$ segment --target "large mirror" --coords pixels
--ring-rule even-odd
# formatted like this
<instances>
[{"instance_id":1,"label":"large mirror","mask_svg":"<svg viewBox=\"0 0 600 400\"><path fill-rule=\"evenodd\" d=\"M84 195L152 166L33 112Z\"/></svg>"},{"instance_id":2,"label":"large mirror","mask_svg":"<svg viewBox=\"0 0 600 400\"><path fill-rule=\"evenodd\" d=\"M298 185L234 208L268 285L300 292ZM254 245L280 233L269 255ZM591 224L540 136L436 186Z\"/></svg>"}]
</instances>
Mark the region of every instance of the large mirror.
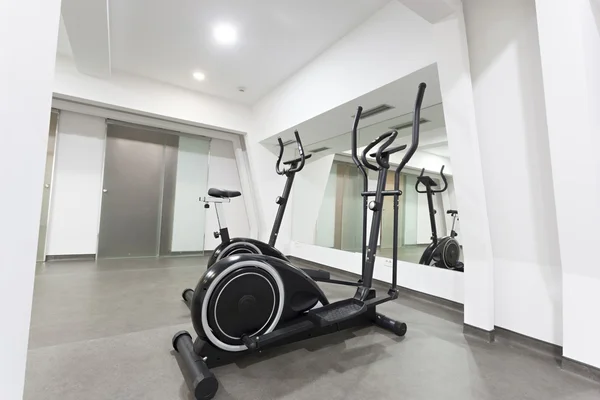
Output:
<instances>
[{"instance_id":1,"label":"large mirror","mask_svg":"<svg viewBox=\"0 0 600 400\"><path fill-rule=\"evenodd\" d=\"M306 152L313 155L307 167L298 175L293 192L292 240L309 245L351 252L360 252L362 243L362 201L363 179L351 158L351 140L350 131L357 106L361 105L364 109L359 126L359 151L378 136L391 129L399 131L395 144L409 144L412 132L413 108L418 83L425 81L428 85L420 117L420 143L417 151L400 175L400 188L402 192L399 203L398 240L398 260L459 271L463 270L460 240L460 215L457 209L453 176L436 65L434 64L294 127L300 131ZM393 197L386 197L383 208L383 216L378 241L377 257L391 258L393 251ZM404 155L404 151L391 155L391 165L386 184L386 190L394 189L394 171ZM374 188L377 177L375 172L369 171L369 189ZM276 138L269 138L264 144L276 151ZM292 130L281 133L282 139L289 140L293 137ZM298 151L291 145L285 152Z\"/></svg>"}]
</instances>

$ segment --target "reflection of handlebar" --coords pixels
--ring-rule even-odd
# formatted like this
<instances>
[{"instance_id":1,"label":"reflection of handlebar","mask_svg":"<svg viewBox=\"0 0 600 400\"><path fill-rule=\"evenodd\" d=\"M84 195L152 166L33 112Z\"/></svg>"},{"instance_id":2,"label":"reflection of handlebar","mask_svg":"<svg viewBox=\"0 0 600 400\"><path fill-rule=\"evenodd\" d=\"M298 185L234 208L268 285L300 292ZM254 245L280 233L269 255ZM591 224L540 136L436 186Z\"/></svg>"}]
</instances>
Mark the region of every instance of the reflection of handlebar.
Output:
<instances>
[{"instance_id":1,"label":"reflection of handlebar","mask_svg":"<svg viewBox=\"0 0 600 400\"><path fill-rule=\"evenodd\" d=\"M361 160L364 165L368 168L377 171L382 168L389 168L389 164L388 160L383 159L382 156L383 151L395 140L398 133L396 130L392 130L385 133L381 135L373 141L367 146L366 146L361 155ZM368 161L367 156L368 152L374 147L380 143L385 140L386 139L388 140L380 146L376 154L376 158L379 168L373 165Z\"/></svg>"},{"instance_id":2,"label":"reflection of handlebar","mask_svg":"<svg viewBox=\"0 0 600 400\"><path fill-rule=\"evenodd\" d=\"M446 191L448 187L448 183L446 178L443 172L445 167L444 165L443 165L440 171L440 174L442 179L444 183L444 187L442 189L436 190L433 192L440 193Z\"/></svg>"},{"instance_id":3,"label":"reflection of handlebar","mask_svg":"<svg viewBox=\"0 0 600 400\"><path fill-rule=\"evenodd\" d=\"M291 165L290 169L280 169L281 161L284 151L284 146L281 138L278 138L278 142L280 147L280 150L276 165L276 171L278 175L292 174L298 172L302 170L305 164L305 160L312 155L305 156L302 143L299 134L297 130L294 133L297 145L298 146L299 158L284 162L284 164L288 164ZM295 164L299 162L296 166Z\"/></svg>"},{"instance_id":4,"label":"reflection of handlebar","mask_svg":"<svg viewBox=\"0 0 600 400\"><path fill-rule=\"evenodd\" d=\"M418 147L419 142L420 122L420 113L425 91L427 85L423 82L419 84L418 91L415 103L413 118L412 133L412 142L408 150L396 170L396 174L399 175L400 172L405 166L414 154Z\"/></svg>"},{"instance_id":5,"label":"reflection of handlebar","mask_svg":"<svg viewBox=\"0 0 600 400\"><path fill-rule=\"evenodd\" d=\"M428 190L423 191L419 190L419 185L420 183L426 186L433 193L440 193L446 191L448 187L448 183L446 178L443 172L445 167L446 166L442 166L440 171L440 175L444 184L443 188L439 189L436 190L431 188L432 184L428 183L427 184L422 182L425 179L418 179L420 178L428 178L430 182L434 182L433 181L430 177L424 177L424 174L425 168L422 169L420 174L415 185L415 190L419 193L426 193L427 191Z\"/></svg>"},{"instance_id":6,"label":"reflection of handlebar","mask_svg":"<svg viewBox=\"0 0 600 400\"><path fill-rule=\"evenodd\" d=\"M354 121L352 130L351 143L352 148L351 149L352 159L355 164L363 175L366 183L367 176L366 172L357 155L357 146L358 126L361 116L363 110L362 106L358 106Z\"/></svg>"}]
</instances>

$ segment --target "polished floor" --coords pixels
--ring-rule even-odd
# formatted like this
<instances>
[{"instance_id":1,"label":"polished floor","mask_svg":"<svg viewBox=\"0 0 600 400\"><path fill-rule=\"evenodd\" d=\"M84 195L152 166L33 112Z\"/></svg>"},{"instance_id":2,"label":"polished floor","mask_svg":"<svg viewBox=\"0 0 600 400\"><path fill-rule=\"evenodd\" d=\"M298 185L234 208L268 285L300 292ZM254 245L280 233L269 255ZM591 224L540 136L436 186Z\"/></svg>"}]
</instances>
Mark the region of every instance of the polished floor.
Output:
<instances>
[{"instance_id":1,"label":"polished floor","mask_svg":"<svg viewBox=\"0 0 600 400\"><path fill-rule=\"evenodd\" d=\"M509 343L498 342L492 344L462 335L462 313L419 299L402 297L395 302L382 305L380 309L391 317L407 322L409 329L405 338L401 339L376 328L366 328L323 337L281 348L260 357L214 369L221 386L216 400L324 399L485 400L529 399L534 400L600 400L600 384L560 370L552 357ZM191 399L171 350L171 336L180 329L191 329L187 308L179 298L183 288L194 284L204 269L205 258L171 258L167 259L108 260L99 262L57 262L39 265L36 278L25 392L25 400L182 400ZM325 292L334 299L350 294L352 289L324 285Z\"/></svg>"},{"instance_id":2,"label":"polished floor","mask_svg":"<svg viewBox=\"0 0 600 400\"><path fill-rule=\"evenodd\" d=\"M415 263L419 263L420 258L427 247L427 245L413 245L409 246L398 246L398 260ZM392 248L378 248L377 255L388 258L392 258L393 250Z\"/></svg>"},{"instance_id":3,"label":"polished floor","mask_svg":"<svg viewBox=\"0 0 600 400\"><path fill-rule=\"evenodd\" d=\"M404 246L398 246L398 260L415 263L419 263L421 256L427 247L427 245L408 245ZM383 257L388 258L392 258L393 250L392 248L387 248L377 247L377 255ZM345 251L355 252L359 252L362 250L359 248L341 248Z\"/></svg>"}]
</instances>

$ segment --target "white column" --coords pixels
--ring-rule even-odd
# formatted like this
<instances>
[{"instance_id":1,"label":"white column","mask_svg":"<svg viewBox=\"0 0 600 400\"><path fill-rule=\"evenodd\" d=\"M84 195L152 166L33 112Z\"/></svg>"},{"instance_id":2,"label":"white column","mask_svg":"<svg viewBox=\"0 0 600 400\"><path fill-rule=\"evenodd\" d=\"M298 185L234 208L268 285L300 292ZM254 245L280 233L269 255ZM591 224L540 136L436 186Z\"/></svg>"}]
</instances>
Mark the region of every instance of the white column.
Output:
<instances>
[{"instance_id":1,"label":"white column","mask_svg":"<svg viewBox=\"0 0 600 400\"><path fill-rule=\"evenodd\" d=\"M494 268L489 229L487 205L485 196L478 136L476 124L467 45L462 10L434 25L434 42L437 46L436 51L441 90L456 193L456 200L461 220L461 235L459 239L464 246L465 267L464 322L469 325L490 331L494 329L494 290L493 286Z\"/></svg>"},{"instance_id":2,"label":"white column","mask_svg":"<svg viewBox=\"0 0 600 400\"><path fill-rule=\"evenodd\" d=\"M60 0L1 0L0 5L0 117L2 143L0 147L0 186L2 193L0 200L0 219L2 227L0 231L0 315L3 320L0 335L0 398L8 400L22 399L27 350L39 223L41 209L43 181L48 134L55 58L57 42L60 7Z\"/></svg>"},{"instance_id":3,"label":"white column","mask_svg":"<svg viewBox=\"0 0 600 400\"><path fill-rule=\"evenodd\" d=\"M600 344L597 333L600 328L600 320L597 316L600 302L600 270L596 256L600 219L600 172L598 152L600 141L600 2L596 0L536 0L537 20L543 75L557 220L558 221L563 283L563 356L600 368Z\"/></svg>"},{"instance_id":4,"label":"white column","mask_svg":"<svg viewBox=\"0 0 600 400\"><path fill-rule=\"evenodd\" d=\"M463 6L481 162L494 263L494 325L558 345L562 344L562 317L561 274L545 108L534 0L464 0ZM469 224L463 219L462 229ZM472 249L465 247L466 255Z\"/></svg>"}]
</instances>

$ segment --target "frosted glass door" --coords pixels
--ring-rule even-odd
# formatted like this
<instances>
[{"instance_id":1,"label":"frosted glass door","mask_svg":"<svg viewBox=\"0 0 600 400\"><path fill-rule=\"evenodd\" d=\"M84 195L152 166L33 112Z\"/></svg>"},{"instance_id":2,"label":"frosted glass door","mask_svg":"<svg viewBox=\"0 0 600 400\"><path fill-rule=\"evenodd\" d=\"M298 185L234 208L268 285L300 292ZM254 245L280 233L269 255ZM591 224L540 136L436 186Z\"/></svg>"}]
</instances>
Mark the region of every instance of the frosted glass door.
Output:
<instances>
[{"instance_id":1,"label":"frosted glass door","mask_svg":"<svg viewBox=\"0 0 600 400\"><path fill-rule=\"evenodd\" d=\"M179 146L177 152L177 166L175 180L175 188L171 250L171 254L185 254L202 252L204 248L205 223L206 211L204 204L199 201L199 197L207 195L209 149L210 149L210 141L206 139L181 136L179 140Z\"/></svg>"}]
</instances>

